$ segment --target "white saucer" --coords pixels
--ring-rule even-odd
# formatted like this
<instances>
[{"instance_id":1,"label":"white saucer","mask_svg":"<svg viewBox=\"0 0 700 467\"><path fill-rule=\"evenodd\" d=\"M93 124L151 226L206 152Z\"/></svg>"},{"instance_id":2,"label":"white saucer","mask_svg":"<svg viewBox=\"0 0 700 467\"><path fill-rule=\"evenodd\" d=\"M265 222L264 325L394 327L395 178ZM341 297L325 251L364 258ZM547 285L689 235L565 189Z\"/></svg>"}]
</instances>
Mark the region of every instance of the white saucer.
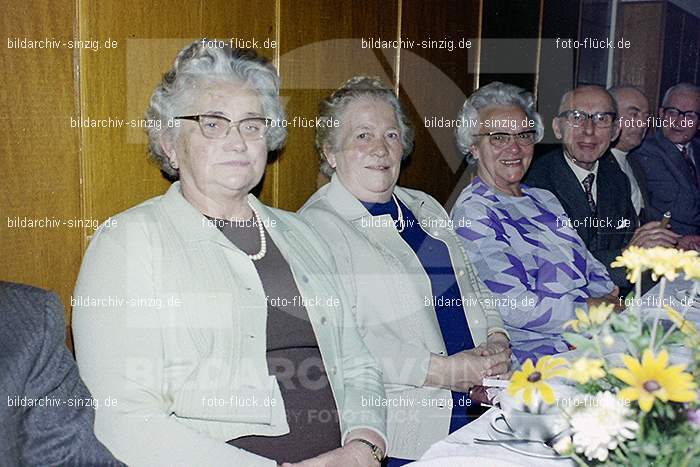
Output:
<instances>
[{"instance_id":1,"label":"white saucer","mask_svg":"<svg viewBox=\"0 0 700 467\"><path fill-rule=\"evenodd\" d=\"M515 444L503 442L499 445L513 452L526 456L544 459L559 460L570 459L570 456L559 455L552 449L541 444L524 442ZM492 419L490 423L490 428L488 432L489 437L494 440L504 440L518 438L508 427L504 419L502 414L496 414Z\"/></svg>"}]
</instances>

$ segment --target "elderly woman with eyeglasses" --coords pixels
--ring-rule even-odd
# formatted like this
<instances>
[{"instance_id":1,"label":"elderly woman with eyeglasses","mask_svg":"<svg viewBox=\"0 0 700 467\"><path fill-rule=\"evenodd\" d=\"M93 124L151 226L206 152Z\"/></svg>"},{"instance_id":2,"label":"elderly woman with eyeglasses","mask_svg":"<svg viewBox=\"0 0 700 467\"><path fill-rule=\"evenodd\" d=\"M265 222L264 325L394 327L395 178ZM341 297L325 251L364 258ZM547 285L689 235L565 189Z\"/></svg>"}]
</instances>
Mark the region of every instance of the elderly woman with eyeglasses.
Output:
<instances>
[{"instance_id":1,"label":"elderly woman with eyeglasses","mask_svg":"<svg viewBox=\"0 0 700 467\"><path fill-rule=\"evenodd\" d=\"M98 438L130 466L270 466L297 461L304 466L378 466L386 449L384 406L367 406L364 401L384 398L381 373L358 333L346 294L324 242L298 215L267 207L250 193L263 177L268 151L280 148L286 136L284 125L271 125L283 120L276 69L252 50L208 46L203 40L184 47L153 93L146 118L163 123L149 130L151 154L165 172L179 180L164 194L118 215L93 237L83 261L75 292L79 305L73 309L75 347L82 376L98 402L95 427Z\"/></svg>"},{"instance_id":2,"label":"elderly woman with eyeglasses","mask_svg":"<svg viewBox=\"0 0 700 467\"><path fill-rule=\"evenodd\" d=\"M458 116L460 120L475 123L456 128L457 145L470 161L477 164L477 176L461 193L452 210L451 217L480 277L496 297L509 334L514 354L520 361L570 350L562 335L564 323L575 317L575 309L612 299L614 287L604 266L594 258L569 222L563 208L555 196L548 191L529 187L520 183L532 162L534 144L542 139L543 131L542 121L535 109L531 94L516 86L495 82L477 89L466 101Z\"/></svg>"},{"instance_id":3,"label":"elderly woman with eyeglasses","mask_svg":"<svg viewBox=\"0 0 700 467\"><path fill-rule=\"evenodd\" d=\"M370 405L383 404L388 406L389 466L401 465L417 458L431 445L467 423L478 414L478 404L468 397L469 389L481 384L484 377L501 375L509 370L511 353L500 315L492 304L493 299L477 278L443 207L426 193L396 186L401 163L413 146L413 130L394 92L374 78L354 77L321 102L316 144L324 171L332 177L330 182L311 196L300 212L332 245L341 280L350 286L352 307L365 342L382 367L387 400L367 401Z\"/></svg>"}]
</instances>

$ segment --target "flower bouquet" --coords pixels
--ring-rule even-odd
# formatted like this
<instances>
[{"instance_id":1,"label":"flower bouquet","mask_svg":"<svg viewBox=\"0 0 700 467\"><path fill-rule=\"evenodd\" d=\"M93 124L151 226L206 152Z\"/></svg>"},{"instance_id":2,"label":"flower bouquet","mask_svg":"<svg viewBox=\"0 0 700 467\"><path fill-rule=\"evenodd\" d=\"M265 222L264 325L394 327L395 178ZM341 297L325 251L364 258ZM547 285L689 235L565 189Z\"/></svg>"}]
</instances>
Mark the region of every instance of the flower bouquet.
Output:
<instances>
[{"instance_id":1,"label":"flower bouquet","mask_svg":"<svg viewBox=\"0 0 700 467\"><path fill-rule=\"evenodd\" d=\"M558 357L542 357L535 366L529 359L512 377L507 392L511 397L520 397L529 410L536 412L542 410L542 405L557 404L570 426L552 447L561 454L569 455L580 465L617 465L700 466L700 409L698 389L700 382L700 334L693 322L686 320L686 313L697 298L700 279L700 258L697 253L663 248L645 249L630 247L613 263L612 267L626 267L630 282L636 284L635 297L624 313L614 313L611 303L591 307L587 313L580 309L576 310L576 319L564 324L573 332L565 332L564 337L577 348L577 358L573 361ZM660 280L660 305L653 313L653 319L646 319L639 307L641 274L651 269L653 280ZM664 297L667 283L682 275L693 283L688 302L677 311ZM558 399L550 384L554 378L563 378L575 384L581 395L565 404ZM679 364L671 363L675 351L687 353L689 361Z\"/></svg>"}]
</instances>

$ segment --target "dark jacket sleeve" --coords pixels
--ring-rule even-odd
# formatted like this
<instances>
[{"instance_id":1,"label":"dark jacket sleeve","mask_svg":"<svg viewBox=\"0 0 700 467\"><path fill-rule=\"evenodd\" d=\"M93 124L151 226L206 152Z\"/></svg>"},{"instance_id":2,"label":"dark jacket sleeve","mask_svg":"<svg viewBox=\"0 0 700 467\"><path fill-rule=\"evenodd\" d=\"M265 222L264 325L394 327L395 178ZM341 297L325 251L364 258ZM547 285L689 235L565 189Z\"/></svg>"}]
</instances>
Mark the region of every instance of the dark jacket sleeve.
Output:
<instances>
[{"instance_id":1,"label":"dark jacket sleeve","mask_svg":"<svg viewBox=\"0 0 700 467\"><path fill-rule=\"evenodd\" d=\"M633 152L631 158L643 171L646 181L648 193L648 200L645 208L648 216L648 220L661 220L664 212L668 211L672 212L671 228L679 234L692 235L700 231L700 197L697 193L697 189L689 189L687 185L681 184L671 170L677 170L668 166L669 162L665 156L665 149L657 139L652 139ZM693 147L700 149L700 144ZM675 150L672 146L669 150Z\"/></svg>"},{"instance_id":2,"label":"dark jacket sleeve","mask_svg":"<svg viewBox=\"0 0 700 467\"><path fill-rule=\"evenodd\" d=\"M551 192L554 192L552 184L550 183L551 177L551 170L549 170L543 158L550 157L554 157L549 154L545 154L540 156L532 161L531 165L523 181L524 184L533 187L547 190Z\"/></svg>"},{"instance_id":3,"label":"dark jacket sleeve","mask_svg":"<svg viewBox=\"0 0 700 467\"><path fill-rule=\"evenodd\" d=\"M605 265L612 280L620 289L622 293L629 291L632 286L627 279L625 268L617 267L619 268L613 268L609 265L614 262L616 258L622 254L622 248L614 248L612 249L606 249L591 251L591 252L599 261Z\"/></svg>"},{"instance_id":4,"label":"dark jacket sleeve","mask_svg":"<svg viewBox=\"0 0 700 467\"><path fill-rule=\"evenodd\" d=\"M62 305L55 294L43 292L34 302L41 311L36 314L44 319L37 320L36 339L30 343L29 355L35 355L25 388L26 398L41 402L27 409L23 422L24 442L22 450L23 465L80 466L123 466L96 438L93 431L94 419L94 401L79 375L77 366L65 343L65 330Z\"/></svg>"}]
</instances>

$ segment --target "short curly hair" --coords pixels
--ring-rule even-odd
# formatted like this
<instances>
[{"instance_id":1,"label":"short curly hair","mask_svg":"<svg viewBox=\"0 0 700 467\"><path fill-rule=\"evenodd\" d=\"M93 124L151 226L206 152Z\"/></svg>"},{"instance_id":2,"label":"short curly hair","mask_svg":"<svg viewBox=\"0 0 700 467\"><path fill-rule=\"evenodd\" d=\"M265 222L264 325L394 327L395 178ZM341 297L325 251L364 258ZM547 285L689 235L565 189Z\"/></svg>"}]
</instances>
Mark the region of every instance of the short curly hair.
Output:
<instances>
[{"instance_id":1,"label":"short curly hair","mask_svg":"<svg viewBox=\"0 0 700 467\"><path fill-rule=\"evenodd\" d=\"M534 99L531 93L517 86L496 81L481 87L469 96L458 114L457 119L462 122L479 122L479 111L485 108L499 106L513 106L520 107L526 115L529 121L535 122L536 142L541 141L544 133L544 127L540 116L535 109ZM459 125L455 130L457 146L466 157L468 164L476 163L470 149L474 141L474 136L480 131L479 125Z\"/></svg>"},{"instance_id":2,"label":"short curly hair","mask_svg":"<svg viewBox=\"0 0 700 467\"><path fill-rule=\"evenodd\" d=\"M393 108L396 118L403 148L403 158L407 158L413 149L414 139L414 129L403 109L398 98L392 89L384 85L378 77L355 76L344 83L329 96L320 102L318 123L316 127L315 145L320 159L320 171L329 177L335 171L326 160L323 147L328 145L337 151L337 139L339 127L334 125L334 121L338 121L342 125L345 111L350 103L362 98L380 99L387 103Z\"/></svg>"},{"instance_id":3,"label":"short curly hair","mask_svg":"<svg viewBox=\"0 0 700 467\"><path fill-rule=\"evenodd\" d=\"M255 50L230 47L227 41L201 39L190 44L179 52L171 69L164 74L162 80L153 92L145 115L146 121L158 123L147 127L150 158L158 164L163 172L173 178L179 178L179 171L171 166L168 158L161 144L161 137L173 139L178 135L178 126L173 124L175 118L187 112L187 108L197 97L198 90L203 82L224 82L245 83L258 93L265 116L275 122L281 122L286 119L279 97L279 80L277 70L267 59L258 55ZM266 135L267 150L273 151L282 147L286 138L287 129L280 125L272 125Z\"/></svg>"}]
</instances>

